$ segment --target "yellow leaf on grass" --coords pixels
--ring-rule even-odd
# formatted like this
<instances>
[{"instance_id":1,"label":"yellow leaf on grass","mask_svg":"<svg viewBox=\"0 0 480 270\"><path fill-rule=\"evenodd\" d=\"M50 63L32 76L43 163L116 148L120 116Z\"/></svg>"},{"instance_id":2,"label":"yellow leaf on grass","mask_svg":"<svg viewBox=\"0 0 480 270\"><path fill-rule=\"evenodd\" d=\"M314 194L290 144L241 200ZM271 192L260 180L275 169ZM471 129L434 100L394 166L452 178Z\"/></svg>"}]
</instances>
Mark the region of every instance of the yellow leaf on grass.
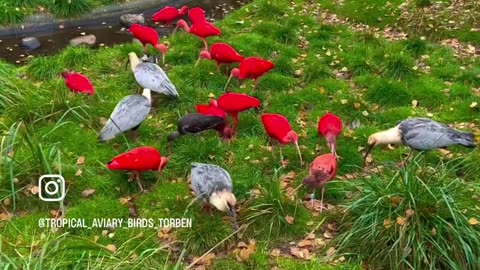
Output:
<instances>
[{"instance_id":1,"label":"yellow leaf on grass","mask_svg":"<svg viewBox=\"0 0 480 270\"><path fill-rule=\"evenodd\" d=\"M106 246L107 250L108 250L113 253L116 252L117 249L115 245L111 244L110 244Z\"/></svg>"},{"instance_id":2,"label":"yellow leaf on grass","mask_svg":"<svg viewBox=\"0 0 480 270\"><path fill-rule=\"evenodd\" d=\"M83 156L79 156L77 160L76 165L84 165L85 161L85 157Z\"/></svg>"},{"instance_id":3,"label":"yellow leaf on grass","mask_svg":"<svg viewBox=\"0 0 480 270\"><path fill-rule=\"evenodd\" d=\"M293 224L294 222L294 218L288 215L285 217L286 222L289 224Z\"/></svg>"},{"instance_id":4,"label":"yellow leaf on grass","mask_svg":"<svg viewBox=\"0 0 480 270\"><path fill-rule=\"evenodd\" d=\"M396 221L398 225L402 226L406 224L406 219L403 217L399 217L401 216L397 217Z\"/></svg>"},{"instance_id":5,"label":"yellow leaf on grass","mask_svg":"<svg viewBox=\"0 0 480 270\"><path fill-rule=\"evenodd\" d=\"M274 249L270 252L270 256L275 257L279 257L281 253L282 252L278 249Z\"/></svg>"},{"instance_id":6,"label":"yellow leaf on grass","mask_svg":"<svg viewBox=\"0 0 480 270\"><path fill-rule=\"evenodd\" d=\"M475 218L470 218L468 222L469 222L470 225L478 225L480 222Z\"/></svg>"}]
</instances>

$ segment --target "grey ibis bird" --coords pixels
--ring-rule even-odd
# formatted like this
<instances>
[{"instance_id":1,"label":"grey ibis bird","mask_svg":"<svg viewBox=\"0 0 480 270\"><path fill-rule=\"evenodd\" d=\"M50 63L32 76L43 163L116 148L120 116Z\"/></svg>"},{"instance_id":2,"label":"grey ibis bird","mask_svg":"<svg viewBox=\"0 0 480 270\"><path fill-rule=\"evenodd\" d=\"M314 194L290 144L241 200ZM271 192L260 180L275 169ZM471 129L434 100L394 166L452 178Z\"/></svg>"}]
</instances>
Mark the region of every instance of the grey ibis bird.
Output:
<instances>
[{"instance_id":1,"label":"grey ibis bird","mask_svg":"<svg viewBox=\"0 0 480 270\"><path fill-rule=\"evenodd\" d=\"M193 134L212 129L217 130L221 136L225 139L230 139L233 135L232 129L227 126L226 122L224 117L210 115L206 115L198 113L189 113L178 120L177 125L177 131L172 133L168 135L167 139L169 143L179 138L180 136L188 134Z\"/></svg>"},{"instance_id":2,"label":"grey ibis bird","mask_svg":"<svg viewBox=\"0 0 480 270\"><path fill-rule=\"evenodd\" d=\"M216 165L200 163L191 163L191 183L195 194L207 207L209 203L222 212L228 212L231 217L232 217L233 229L237 231L238 227L236 220L236 215L235 208L236 200L235 196L232 192L233 186L231 178L228 172L224 169Z\"/></svg>"},{"instance_id":3,"label":"grey ibis bird","mask_svg":"<svg viewBox=\"0 0 480 270\"><path fill-rule=\"evenodd\" d=\"M133 52L130 52L128 59L130 63L131 69L138 84L143 88L147 88L155 92L169 96L177 98L179 97L178 93L175 87L166 74L157 64L149 62L141 62L137 55Z\"/></svg>"},{"instance_id":4,"label":"grey ibis bird","mask_svg":"<svg viewBox=\"0 0 480 270\"><path fill-rule=\"evenodd\" d=\"M441 148L445 148L452 145L459 145L470 148L476 147L475 137L473 133L459 131L437 122L426 118L410 118L400 122L394 127L387 130L375 133L369 136L367 150L364 157L364 165L368 155L374 146L392 144L400 145L404 144L414 150L425 152L426 151ZM408 156L406 160L401 162L402 165L407 160L408 160L413 151Z\"/></svg>"},{"instance_id":5,"label":"grey ibis bird","mask_svg":"<svg viewBox=\"0 0 480 270\"><path fill-rule=\"evenodd\" d=\"M151 109L151 91L148 89L144 89L142 95L136 94L126 96L118 103L111 114L109 119L106 124L101 130L99 136L99 142L104 142L114 138L119 134L132 129L132 138L135 142L137 135L137 129L147 117Z\"/></svg>"}]
</instances>

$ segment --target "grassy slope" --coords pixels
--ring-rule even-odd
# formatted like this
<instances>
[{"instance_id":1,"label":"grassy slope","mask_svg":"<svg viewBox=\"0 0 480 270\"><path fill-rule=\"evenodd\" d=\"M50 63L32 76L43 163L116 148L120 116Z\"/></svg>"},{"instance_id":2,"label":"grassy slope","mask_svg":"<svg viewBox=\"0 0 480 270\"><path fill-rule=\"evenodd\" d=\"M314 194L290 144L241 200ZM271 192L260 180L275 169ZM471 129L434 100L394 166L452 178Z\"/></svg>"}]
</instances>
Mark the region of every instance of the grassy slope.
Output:
<instances>
[{"instance_id":1,"label":"grassy slope","mask_svg":"<svg viewBox=\"0 0 480 270\"><path fill-rule=\"evenodd\" d=\"M363 34L354 33L342 26L328 26L320 24L313 11L317 5L296 1L294 6L287 1L273 1L259 0L230 15L218 24L223 36L209 41L227 41L245 56L256 55L273 60L277 67L261 80L257 91L252 93L250 81L239 84L236 80L229 86L232 90L251 94L262 100L264 112L281 113L289 118L294 130L299 131L304 158L308 163L318 154L327 152L324 141L318 139L315 122L328 109L341 117L346 124L359 119L361 127L345 134L338 141L341 160L339 174L358 172L362 162L357 147L365 145L367 135L374 131L392 126L398 121L409 116L424 116L432 112L434 119L447 122L478 121L478 116L468 106L477 99L470 88L480 86L480 80L477 76L480 63L456 60L448 49L420 41L388 42ZM155 146L162 153L166 152L166 135L174 130L177 117L193 110L195 104L207 102L209 93L220 95L226 79L224 75L216 73L214 63L204 61L197 69L193 67L202 43L194 37L182 33L169 39L170 48L165 69L181 94L180 102L163 102L156 95L155 110L139 130L139 140L136 145L121 137L107 144L96 144L97 131L101 129L99 117L107 117L123 96L140 91L131 73L124 65L128 52L142 50L137 44L128 44L96 51L85 48L68 48L57 56L33 59L31 64L17 69L2 64L3 102L18 92L22 96L3 107L2 121L6 129L22 120L25 126L17 137L29 135L35 144L40 142L46 156L25 146L15 148L14 176L20 181L14 185L17 191L29 184L35 184L40 175L59 167L70 185L66 201L68 217L128 217L128 208L119 203L119 197L132 196L138 192L137 185L126 182L127 174L107 171L103 165L113 156L139 145ZM297 160L294 147L285 147L284 154L291 162L283 171L270 153L259 147L267 143L257 112L246 112L241 115L236 140L230 145L222 144L214 133L181 138L176 144L168 166L160 183L155 185L156 176L152 173L143 174L144 184L151 192L139 197L136 203L141 217L181 217L191 199L186 180L192 161L214 163L226 168L233 178L236 195L242 206L249 195L249 191L257 186L270 187L278 169L280 173L296 171L295 187L307 173ZM300 239L313 228L305 224L310 220L319 221L321 217L313 217L297 202L282 202L286 206L277 216L293 215L295 222L291 227L280 219L283 230L277 235L268 236L264 229L265 219L251 225L243 238L269 239L267 246L259 246L249 263L241 264L231 257L220 260L233 268L263 268L277 264L286 269L318 267L319 258L310 263L284 259L271 261L268 256L269 249L277 243ZM48 211L59 206L53 203L39 203L38 198L17 192L17 215L12 222L1 223L3 250L11 256L31 254L29 244L38 240L34 253L40 251L46 232L39 229L37 223L38 217L49 217ZM114 244L118 247L117 258L130 258L132 252L145 258L144 264L160 266L169 255L165 252L155 250L159 245L153 230L143 230L144 235L136 237L142 229L116 230L114 238L101 237L101 230L72 229L72 234L91 240L98 236L100 245ZM199 207L196 203L185 216L194 218L195 230L182 230L176 235L180 241L186 241L194 254L201 254L230 233L230 224L222 220L222 213L207 219L199 213ZM66 67L86 74L96 87L97 93L92 99L69 94L58 75ZM66 254L85 260L101 254L97 245L86 243L82 248L47 253L45 261L51 266L59 256ZM391 166L404 150L375 151L375 162ZM8 162L2 165L1 199L10 196L11 180L8 176ZM429 73L412 69L422 54L431 56L425 62L431 68ZM335 205L344 203L344 194L327 191L326 200ZM353 77L349 82L335 77L344 66ZM81 191L91 187L97 191L91 198L82 198ZM87 157L85 166L75 166L78 155ZM295 119L306 112L304 129ZM298 47L300 36L309 42L307 47ZM56 165L56 146L61 154L61 166ZM449 88L445 81L453 83L448 97L442 90ZM418 99L419 107L411 109L411 99ZM14 77L25 73L28 80L20 81ZM109 262L117 262L114 257L108 257L100 268ZM430 162L438 161L438 155L429 154ZM218 261L214 264L222 270L226 267ZM78 168L82 169L82 176L74 176ZM298 69L303 69L300 76L293 75ZM300 188L299 199L307 192ZM354 103L360 103L360 109L354 109ZM257 165L251 165L253 160L261 160ZM148 258L148 251L156 255ZM67 246L78 245L67 241Z\"/></svg>"},{"instance_id":2,"label":"grassy slope","mask_svg":"<svg viewBox=\"0 0 480 270\"><path fill-rule=\"evenodd\" d=\"M117 3L125 2L122 0L77 0L73 1L65 0L0 0L0 24L17 24L23 21L25 17L29 15L46 11L58 17L73 17L84 14L96 7Z\"/></svg>"}]
</instances>

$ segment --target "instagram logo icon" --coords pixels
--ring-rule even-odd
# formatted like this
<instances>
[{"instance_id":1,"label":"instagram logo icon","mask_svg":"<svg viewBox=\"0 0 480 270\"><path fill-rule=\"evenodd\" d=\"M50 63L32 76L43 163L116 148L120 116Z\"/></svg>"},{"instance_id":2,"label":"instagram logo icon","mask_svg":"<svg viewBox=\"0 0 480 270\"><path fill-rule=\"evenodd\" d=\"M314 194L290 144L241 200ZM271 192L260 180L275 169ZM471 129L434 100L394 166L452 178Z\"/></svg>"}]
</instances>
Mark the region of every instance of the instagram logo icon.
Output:
<instances>
[{"instance_id":1,"label":"instagram logo icon","mask_svg":"<svg viewBox=\"0 0 480 270\"><path fill-rule=\"evenodd\" d=\"M51 174L47 175L42 175L39 179L38 188L39 186L39 196L42 201L47 201L51 202L60 201L64 199L66 194L65 193L65 181L63 176L55 174Z\"/></svg>"}]
</instances>

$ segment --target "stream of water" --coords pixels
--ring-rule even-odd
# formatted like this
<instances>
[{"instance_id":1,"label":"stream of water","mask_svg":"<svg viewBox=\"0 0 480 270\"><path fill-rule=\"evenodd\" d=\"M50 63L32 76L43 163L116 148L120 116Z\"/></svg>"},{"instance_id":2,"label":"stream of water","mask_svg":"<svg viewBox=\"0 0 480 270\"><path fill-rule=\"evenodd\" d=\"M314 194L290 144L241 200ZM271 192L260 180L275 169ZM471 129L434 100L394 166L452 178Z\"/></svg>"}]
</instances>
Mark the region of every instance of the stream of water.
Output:
<instances>
[{"instance_id":1,"label":"stream of water","mask_svg":"<svg viewBox=\"0 0 480 270\"><path fill-rule=\"evenodd\" d=\"M96 36L96 43L92 48L97 48L100 46L109 46L133 41L132 37L127 30L121 27L118 19L103 22L98 25L82 27L78 26L61 29L61 28L52 33L44 33L13 36L9 36L5 38L0 37L0 58L14 64L19 65L23 64L33 57L40 55L50 55L55 54L67 46L72 38L80 36L83 34L92 34ZM193 0L185 3L188 7L200 7L205 10L207 18L217 20L222 18L230 12L242 6L250 0ZM151 15L163 7L159 6L154 9L142 10L137 13L145 14L146 24L155 28L161 37L169 34L173 31L173 27L165 27L162 25L154 25L151 21ZM26 36L32 36L37 38L42 44L40 48L30 51L24 50L20 45L20 40Z\"/></svg>"}]
</instances>

